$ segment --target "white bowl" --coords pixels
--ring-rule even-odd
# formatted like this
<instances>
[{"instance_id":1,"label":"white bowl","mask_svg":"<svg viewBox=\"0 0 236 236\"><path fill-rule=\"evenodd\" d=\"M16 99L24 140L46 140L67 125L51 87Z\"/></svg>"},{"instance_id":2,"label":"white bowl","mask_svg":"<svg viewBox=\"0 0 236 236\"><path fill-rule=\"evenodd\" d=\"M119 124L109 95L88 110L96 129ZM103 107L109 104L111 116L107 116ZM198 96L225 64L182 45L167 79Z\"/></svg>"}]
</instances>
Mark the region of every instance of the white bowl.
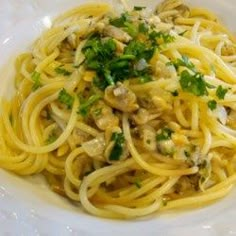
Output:
<instances>
[{"instance_id":1,"label":"white bowl","mask_svg":"<svg viewBox=\"0 0 236 236\"><path fill-rule=\"evenodd\" d=\"M161 214L143 219L128 221L115 221L93 217L82 211L79 207L51 192L41 177L29 178L21 178L0 169L0 235L84 235L82 236L91 235L113 235L163 235L167 236L176 235L186 236L205 235L236 235L236 226L235 222L236 216L236 190L224 199L212 205L199 209L188 211ZM44 29L50 26L52 17L72 7L88 1L78 0L0 0L0 65L3 69L0 75L1 84L0 89L0 94L12 94L12 89L8 82L12 79L14 57L25 50L40 34ZM216 12L226 25L233 31L235 30L235 23L236 1L232 0L222 1L224 0L188 0L189 4L206 7ZM147 1L136 0L138 1L131 1L137 5L147 5L150 7L154 6L158 1L151 0ZM115 2L115 0L107 2Z\"/></svg>"}]
</instances>

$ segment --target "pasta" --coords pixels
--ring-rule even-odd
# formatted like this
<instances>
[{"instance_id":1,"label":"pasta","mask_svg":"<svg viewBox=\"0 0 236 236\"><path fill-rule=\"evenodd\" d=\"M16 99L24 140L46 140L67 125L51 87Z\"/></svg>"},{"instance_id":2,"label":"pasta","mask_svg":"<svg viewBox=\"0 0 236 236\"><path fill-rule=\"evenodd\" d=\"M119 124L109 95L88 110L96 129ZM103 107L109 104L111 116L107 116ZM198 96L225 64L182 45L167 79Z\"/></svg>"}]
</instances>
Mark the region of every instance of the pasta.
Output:
<instances>
[{"instance_id":1,"label":"pasta","mask_svg":"<svg viewBox=\"0 0 236 236\"><path fill-rule=\"evenodd\" d=\"M136 6L132 9L124 0L125 11L119 14L107 4L88 4L72 9L58 17L50 28L41 35L27 52L18 56L15 63L15 94L11 99L1 98L0 131L0 167L22 176L42 173L53 191L77 203L89 213L100 217L125 219L145 216L164 210L191 208L207 205L227 195L236 181L236 43L234 35L226 29L212 12L201 8L191 8L184 4L182 0L165 0L151 13L143 7Z\"/></svg>"}]
</instances>

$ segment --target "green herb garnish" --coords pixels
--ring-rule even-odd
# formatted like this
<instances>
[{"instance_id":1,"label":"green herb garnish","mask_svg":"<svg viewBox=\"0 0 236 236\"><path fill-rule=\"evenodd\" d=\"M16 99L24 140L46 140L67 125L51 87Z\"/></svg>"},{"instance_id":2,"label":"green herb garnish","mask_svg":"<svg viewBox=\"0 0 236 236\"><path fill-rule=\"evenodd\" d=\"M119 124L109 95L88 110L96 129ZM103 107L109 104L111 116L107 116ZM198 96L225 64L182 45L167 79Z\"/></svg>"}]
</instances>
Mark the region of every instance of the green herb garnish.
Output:
<instances>
[{"instance_id":1,"label":"green herb garnish","mask_svg":"<svg viewBox=\"0 0 236 236\"><path fill-rule=\"evenodd\" d=\"M134 40L132 40L127 46L125 49L124 55L125 54L126 54L135 56L136 60L142 59L143 58L147 61L148 61L152 58L155 51L155 47L147 47L147 45L141 42Z\"/></svg>"},{"instance_id":2,"label":"green herb garnish","mask_svg":"<svg viewBox=\"0 0 236 236\"><path fill-rule=\"evenodd\" d=\"M72 73L60 66L56 68L55 67L55 72L58 74L66 76L70 76L71 74Z\"/></svg>"},{"instance_id":3,"label":"green herb garnish","mask_svg":"<svg viewBox=\"0 0 236 236\"><path fill-rule=\"evenodd\" d=\"M152 80L151 76L148 75L144 75L139 78L140 83L147 83L151 81L152 81Z\"/></svg>"},{"instance_id":4,"label":"green herb garnish","mask_svg":"<svg viewBox=\"0 0 236 236\"><path fill-rule=\"evenodd\" d=\"M146 9L146 7L142 6L134 6L134 10L136 11L140 11L144 9Z\"/></svg>"},{"instance_id":5,"label":"green herb garnish","mask_svg":"<svg viewBox=\"0 0 236 236\"><path fill-rule=\"evenodd\" d=\"M171 139L171 135L175 132L174 131L168 128L163 128L159 134L157 134L156 139L158 141L163 141Z\"/></svg>"},{"instance_id":6,"label":"green herb garnish","mask_svg":"<svg viewBox=\"0 0 236 236\"><path fill-rule=\"evenodd\" d=\"M147 24L143 23L140 23L139 26L139 32L141 33L145 33L143 34L148 33L149 29Z\"/></svg>"},{"instance_id":7,"label":"green herb garnish","mask_svg":"<svg viewBox=\"0 0 236 236\"><path fill-rule=\"evenodd\" d=\"M41 81L40 83L41 75L39 72L35 71L31 74L31 78L34 82L32 89L34 91L41 87Z\"/></svg>"},{"instance_id":8,"label":"green herb garnish","mask_svg":"<svg viewBox=\"0 0 236 236\"><path fill-rule=\"evenodd\" d=\"M140 179L136 179L134 182L135 186L139 189L142 187Z\"/></svg>"},{"instance_id":9,"label":"green herb garnish","mask_svg":"<svg viewBox=\"0 0 236 236\"><path fill-rule=\"evenodd\" d=\"M189 71L185 70L181 73L180 78L180 84L183 90L183 91L191 93L197 96L209 95L208 94L208 90L207 92L208 84L205 82L204 77L201 73L199 73L191 74Z\"/></svg>"},{"instance_id":10,"label":"green herb garnish","mask_svg":"<svg viewBox=\"0 0 236 236\"><path fill-rule=\"evenodd\" d=\"M187 56L183 55L181 59L179 57L176 61L172 62L166 64L171 65L173 65L176 69L177 70L178 70L180 66L185 67L193 71L193 72L197 72L196 71L195 65L191 62Z\"/></svg>"},{"instance_id":11,"label":"green herb garnish","mask_svg":"<svg viewBox=\"0 0 236 236\"><path fill-rule=\"evenodd\" d=\"M83 117L87 116L92 105L98 101L100 98L101 100L101 96L96 94L91 96L90 96L87 101L84 102L80 104L79 111L78 109L78 114L82 115Z\"/></svg>"},{"instance_id":12,"label":"green herb garnish","mask_svg":"<svg viewBox=\"0 0 236 236\"><path fill-rule=\"evenodd\" d=\"M163 32L159 31L161 32L152 31L149 35L149 39L154 45L158 45L158 46L162 44L165 44L173 42L175 39L175 37L170 35L170 34Z\"/></svg>"},{"instance_id":13,"label":"green herb garnish","mask_svg":"<svg viewBox=\"0 0 236 236\"><path fill-rule=\"evenodd\" d=\"M51 136L50 134L48 138L45 142L46 144L50 144L55 142L57 139L58 138L56 134L52 133Z\"/></svg>"},{"instance_id":14,"label":"green herb garnish","mask_svg":"<svg viewBox=\"0 0 236 236\"><path fill-rule=\"evenodd\" d=\"M114 161L116 161L120 160L121 157L123 153L123 149L125 141L124 134L122 133L118 133L116 132L112 134L111 140L115 142L114 146L110 154L109 159L109 160Z\"/></svg>"},{"instance_id":15,"label":"green herb garnish","mask_svg":"<svg viewBox=\"0 0 236 236\"><path fill-rule=\"evenodd\" d=\"M114 41L115 40L110 39L104 42L103 42L99 36L95 35L96 36L93 36L87 41L82 50L86 58L85 63L89 70L90 69L98 70L103 67L103 63L110 61L113 57L115 53L116 49L116 45Z\"/></svg>"},{"instance_id":16,"label":"green herb garnish","mask_svg":"<svg viewBox=\"0 0 236 236\"><path fill-rule=\"evenodd\" d=\"M126 12L122 14L121 15L119 18L111 19L110 22L111 25L121 28L129 34L130 36L135 37L137 36L138 32L138 30L135 24L133 24L130 18L130 17L129 13Z\"/></svg>"},{"instance_id":17,"label":"green herb garnish","mask_svg":"<svg viewBox=\"0 0 236 236\"><path fill-rule=\"evenodd\" d=\"M122 55L116 55L115 51L116 47L115 42L111 39L104 42L96 36L89 39L82 51L84 52L86 58L85 63L88 69L95 70L97 74L93 81L94 85L102 90L104 90L107 86L116 84L116 82L121 81L128 79L132 77L144 77L140 80L145 81L150 80L150 68L148 67L140 71L135 70L135 65L139 60L143 59L147 61L150 60L154 53L155 48L153 46L149 47L143 43L133 40L127 45Z\"/></svg>"},{"instance_id":18,"label":"green herb garnish","mask_svg":"<svg viewBox=\"0 0 236 236\"><path fill-rule=\"evenodd\" d=\"M125 27L125 25L127 22L131 22L130 19L130 14L129 16L128 12L124 12L126 13L122 13L120 17L113 19L110 20L110 24L117 27Z\"/></svg>"},{"instance_id":19,"label":"green herb garnish","mask_svg":"<svg viewBox=\"0 0 236 236\"><path fill-rule=\"evenodd\" d=\"M63 88L60 92L58 96L59 103L60 101L61 103L66 105L68 109L71 109L73 105L74 99L74 97L72 96Z\"/></svg>"},{"instance_id":20,"label":"green herb garnish","mask_svg":"<svg viewBox=\"0 0 236 236\"><path fill-rule=\"evenodd\" d=\"M209 100L211 101L207 101L209 102L207 103L209 108L212 110L215 110L217 106L217 102L214 100Z\"/></svg>"},{"instance_id":21,"label":"green herb garnish","mask_svg":"<svg viewBox=\"0 0 236 236\"><path fill-rule=\"evenodd\" d=\"M219 99L224 99L226 94L228 91L228 89L224 88L220 85L220 87L219 85L216 91L216 94Z\"/></svg>"}]
</instances>

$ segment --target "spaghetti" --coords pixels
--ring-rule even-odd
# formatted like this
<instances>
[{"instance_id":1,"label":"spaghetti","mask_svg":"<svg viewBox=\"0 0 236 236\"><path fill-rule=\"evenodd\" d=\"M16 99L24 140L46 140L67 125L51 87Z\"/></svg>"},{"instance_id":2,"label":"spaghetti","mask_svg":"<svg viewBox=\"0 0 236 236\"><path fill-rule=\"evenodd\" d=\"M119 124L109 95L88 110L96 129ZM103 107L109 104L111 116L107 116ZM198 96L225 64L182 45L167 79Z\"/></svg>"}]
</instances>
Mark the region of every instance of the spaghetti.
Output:
<instances>
[{"instance_id":1,"label":"spaghetti","mask_svg":"<svg viewBox=\"0 0 236 236\"><path fill-rule=\"evenodd\" d=\"M35 42L30 51L18 56L16 63L15 85L16 91L13 98L9 100L2 98L1 104L0 141L0 167L20 175L32 175L40 173L44 175L53 191L81 204L86 211L99 217L116 218L126 218L139 217L170 209L203 206L225 196L232 188L236 180L235 164L236 160L236 50L235 37L222 25L214 14L205 9L188 7L180 0L165 0L151 13L143 7L135 6L132 11L125 2L126 11L119 15L108 4L88 4L71 10L58 17L50 28Z\"/></svg>"}]
</instances>

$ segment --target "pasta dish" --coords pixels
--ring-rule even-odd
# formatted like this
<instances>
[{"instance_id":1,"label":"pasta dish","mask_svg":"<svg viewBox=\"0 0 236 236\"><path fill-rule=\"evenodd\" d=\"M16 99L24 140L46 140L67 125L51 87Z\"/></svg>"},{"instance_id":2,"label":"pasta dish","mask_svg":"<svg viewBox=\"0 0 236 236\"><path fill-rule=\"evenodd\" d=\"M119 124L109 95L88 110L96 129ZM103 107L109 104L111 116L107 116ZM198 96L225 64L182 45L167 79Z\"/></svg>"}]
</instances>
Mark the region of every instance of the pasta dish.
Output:
<instances>
[{"instance_id":1,"label":"pasta dish","mask_svg":"<svg viewBox=\"0 0 236 236\"><path fill-rule=\"evenodd\" d=\"M87 4L67 11L54 20L52 27L44 32L25 53L18 56L15 61L15 93L11 99L2 96L0 119L0 167L22 176L42 174L53 191L69 199L92 215L108 218L134 218L168 210L190 208L207 205L227 195L231 190L236 180L236 38L211 11L201 8L188 6L181 0L165 0L152 11L144 6L131 7L123 0L123 12L118 12L106 3Z\"/></svg>"}]
</instances>

